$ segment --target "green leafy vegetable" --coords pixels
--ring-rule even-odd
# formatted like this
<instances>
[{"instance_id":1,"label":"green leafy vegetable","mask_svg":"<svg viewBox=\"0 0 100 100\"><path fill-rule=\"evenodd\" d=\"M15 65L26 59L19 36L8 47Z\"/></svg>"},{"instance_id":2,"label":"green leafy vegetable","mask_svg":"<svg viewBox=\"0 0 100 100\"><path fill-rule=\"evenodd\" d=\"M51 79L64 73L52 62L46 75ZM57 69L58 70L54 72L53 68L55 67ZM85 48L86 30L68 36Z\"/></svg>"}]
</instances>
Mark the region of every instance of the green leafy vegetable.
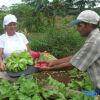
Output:
<instances>
[{"instance_id":1,"label":"green leafy vegetable","mask_svg":"<svg viewBox=\"0 0 100 100\"><path fill-rule=\"evenodd\" d=\"M57 81L58 80L54 80L51 76L46 80L42 80L42 81L36 79L32 77L31 77L28 79L27 79L23 76L17 79L19 80L15 81L17 82L11 83L5 80L0 80L0 100L95 100L95 97L90 97L89 95L89 97L84 95L83 92L79 91L72 90L67 87L62 83ZM49 87L44 87L46 85Z\"/></svg>"},{"instance_id":2,"label":"green leafy vegetable","mask_svg":"<svg viewBox=\"0 0 100 100\"><path fill-rule=\"evenodd\" d=\"M55 60L57 58L52 55L48 53L44 53L40 55L39 60Z\"/></svg>"},{"instance_id":3,"label":"green leafy vegetable","mask_svg":"<svg viewBox=\"0 0 100 100\"><path fill-rule=\"evenodd\" d=\"M27 65L32 65L33 64L33 60L29 53L27 51L24 51L20 52L14 52L9 55L8 56L5 61L6 67L7 69L11 71L16 72L27 69Z\"/></svg>"}]
</instances>

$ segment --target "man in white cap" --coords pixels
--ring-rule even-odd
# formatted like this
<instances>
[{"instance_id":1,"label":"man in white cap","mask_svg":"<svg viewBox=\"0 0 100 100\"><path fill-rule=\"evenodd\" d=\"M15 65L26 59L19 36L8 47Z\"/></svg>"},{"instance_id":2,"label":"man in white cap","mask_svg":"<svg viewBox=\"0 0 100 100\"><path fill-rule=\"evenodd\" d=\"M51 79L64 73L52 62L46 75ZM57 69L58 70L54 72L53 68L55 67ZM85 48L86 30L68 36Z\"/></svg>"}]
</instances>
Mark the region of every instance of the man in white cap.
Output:
<instances>
[{"instance_id":1,"label":"man in white cap","mask_svg":"<svg viewBox=\"0 0 100 100\"><path fill-rule=\"evenodd\" d=\"M3 27L5 31L5 33L0 36L0 71L4 71L5 70L5 66L4 61L7 56L11 53L15 51L20 51L29 50L29 48L28 43L29 43L27 39L24 34L17 32L16 33L17 20L16 16L11 14L9 14L5 16L3 22ZM0 72L0 78L2 78L5 74L6 76L5 72L3 73L4 72Z\"/></svg>"},{"instance_id":2,"label":"man in white cap","mask_svg":"<svg viewBox=\"0 0 100 100\"><path fill-rule=\"evenodd\" d=\"M70 69L75 68L72 66L74 66L81 71L87 71L87 73L88 73L90 77L92 82L93 82L96 87L100 89L100 32L98 28L100 19L99 15L95 12L90 10L86 10L82 12L81 12L77 18L77 19L72 22L72 24L74 24L77 26L77 30L80 34L82 36L87 37L87 38L84 44L80 50L73 56L68 57L56 60L50 61L46 61L47 64L48 62L48 67L44 67L39 69L41 70L57 70L66 69Z\"/></svg>"}]
</instances>

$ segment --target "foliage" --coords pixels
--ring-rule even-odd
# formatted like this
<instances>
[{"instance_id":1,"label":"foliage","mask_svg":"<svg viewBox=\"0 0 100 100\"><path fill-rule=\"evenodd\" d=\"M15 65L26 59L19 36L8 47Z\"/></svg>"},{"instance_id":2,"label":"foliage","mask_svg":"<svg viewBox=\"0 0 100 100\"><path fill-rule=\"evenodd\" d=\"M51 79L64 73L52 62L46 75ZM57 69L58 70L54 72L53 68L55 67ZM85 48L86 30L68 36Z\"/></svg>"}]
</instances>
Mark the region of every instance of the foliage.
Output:
<instances>
[{"instance_id":1,"label":"foliage","mask_svg":"<svg viewBox=\"0 0 100 100\"><path fill-rule=\"evenodd\" d=\"M27 65L32 65L33 64L33 60L29 53L27 51L23 51L21 52L14 52L7 56L6 61L5 59L6 68L11 71L15 72L19 72L18 71L27 69Z\"/></svg>"},{"instance_id":2,"label":"foliage","mask_svg":"<svg viewBox=\"0 0 100 100\"><path fill-rule=\"evenodd\" d=\"M93 84L90 83L90 80L87 74L87 73L83 73L84 72L76 73L76 71L74 69L73 72L74 74L73 75L75 75L74 77L73 76L70 83L68 83L68 86L70 89L74 89L74 90L90 90L90 91L94 90L96 88L93 86ZM70 73L70 71L69 72ZM72 74L71 75L72 75ZM75 74L76 74L76 75Z\"/></svg>"},{"instance_id":3,"label":"foliage","mask_svg":"<svg viewBox=\"0 0 100 100\"><path fill-rule=\"evenodd\" d=\"M12 6L11 5L9 12L10 13L14 14L18 19L18 23L19 21L18 25L18 29L22 31L24 31L25 28L28 32L34 31L33 30L33 28L35 24L34 21L32 14L34 10L34 8L27 4L17 4Z\"/></svg>"},{"instance_id":4,"label":"foliage","mask_svg":"<svg viewBox=\"0 0 100 100\"><path fill-rule=\"evenodd\" d=\"M76 3L76 0L53 0L53 2L49 2L48 0L22 0L26 3L18 4L16 4L12 6L6 11L4 12L9 13L11 13L16 15L18 19L18 30L30 32L43 32L45 31L47 27L55 27L56 21L56 16L65 16L69 14L74 14L72 15L78 14L81 10L85 9L85 6L88 5L90 10L92 6L92 9L96 3L97 2L99 1L95 0L78 0ZM2 28L1 31L3 31ZM1 21L2 23L2 20Z\"/></svg>"},{"instance_id":5,"label":"foliage","mask_svg":"<svg viewBox=\"0 0 100 100\"><path fill-rule=\"evenodd\" d=\"M70 55L76 52L80 47L83 43L84 40L80 37L78 33L77 34L73 28L69 28L71 29L58 31L52 30L53 29L48 30L48 32L43 35L45 36L39 39L36 39L36 40L30 37L29 39L30 41L31 48L35 48L32 50L39 51L45 51L45 50L52 53L54 55L58 58L59 58Z\"/></svg>"},{"instance_id":6,"label":"foliage","mask_svg":"<svg viewBox=\"0 0 100 100\"><path fill-rule=\"evenodd\" d=\"M38 28L39 27L39 25L44 25L45 26L45 24L47 25L48 27L51 27L54 26L55 23L55 11L54 10L55 10L53 6L52 7L48 0L42 0L40 1L40 0L34 0L34 1L32 0L32 2L31 3L28 3L35 8L35 11L33 12L33 17L34 15L38 17L37 22L40 22L38 23L39 25L38 24L36 28ZM44 22L46 22L46 23L43 23L43 22L41 18L42 18L41 15L46 18L45 19L46 21L44 21ZM35 13L35 14L34 13ZM47 23L47 24L46 23Z\"/></svg>"},{"instance_id":7,"label":"foliage","mask_svg":"<svg viewBox=\"0 0 100 100\"><path fill-rule=\"evenodd\" d=\"M86 6L89 10L89 8L93 8L97 5L95 4L99 2L98 0L64 0L67 2L72 5L70 6L74 8L76 7L76 8L80 10L78 11L84 11L82 10L86 9Z\"/></svg>"},{"instance_id":8,"label":"foliage","mask_svg":"<svg viewBox=\"0 0 100 100\"><path fill-rule=\"evenodd\" d=\"M9 12L16 15L18 19L19 24L18 27L19 30L23 30L23 32L26 28L27 32L34 32L32 31L38 32L42 32L48 24L48 26L52 26L52 22L54 21L53 19L55 18L48 18L49 16L46 17L43 11L44 9L45 11L44 7L42 11L42 8L39 8L39 6L45 4L41 2L37 0L33 5L27 4L18 4L11 6ZM47 9L46 11L48 12ZM37 3L39 2L39 4Z\"/></svg>"},{"instance_id":9,"label":"foliage","mask_svg":"<svg viewBox=\"0 0 100 100\"><path fill-rule=\"evenodd\" d=\"M1 22L0 27L0 33L1 35L4 31L3 26L3 18L6 14L6 12L0 11L0 24Z\"/></svg>"},{"instance_id":10,"label":"foliage","mask_svg":"<svg viewBox=\"0 0 100 100\"><path fill-rule=\"evenodd\" d=\"M62 16L67 15L70 10L76 8L77 8L78 12L78 13L83 10L87 7L89 9L93 8L97 5L95 4L100 2L97 0L54 0L51 2L50 2L47 0L40 0L42 1L36 0L22 0L25 2L30 4L34 6L35 3L35 8L38 8L39 12L40 10L44 12L49 12L47 13L52 12L53 16L55 13L55 15L59 15ZM44 10L45 9L47 10Z\"/></svg>"},{"instance_id":11,"label":"foliage","mask_svg":"<svg viewBox=\"0 0 100 100\"><path fill-rule=\"evenodd\" d=\"M39 60L56 60L58 58L56 58L52 55L48 53L42 53L39 58Z\"/></svg>"},{"instance_id":12,"label":"foliage","mask_svg":"<svg viewBox=\"0 0 100 100\"><path fill-rule=\"evenodd\" d=\"M84 100L94 100L94 97L88 97L84 96L82 92L81 93L80 91L78 96L77 92L71 91L70 93L70 89L69 89L62 83L55 80L50 76L49 77L47 80L41 80L43 81L36 80L34 77L34 80L31 76L29 79L27 79L23 76L19 78L16 82L12 83L9 82L5 80L0 80L0 100L26 100L26 99L29 100L83 100L84 97Z\"/></svg>"}]
</instances>

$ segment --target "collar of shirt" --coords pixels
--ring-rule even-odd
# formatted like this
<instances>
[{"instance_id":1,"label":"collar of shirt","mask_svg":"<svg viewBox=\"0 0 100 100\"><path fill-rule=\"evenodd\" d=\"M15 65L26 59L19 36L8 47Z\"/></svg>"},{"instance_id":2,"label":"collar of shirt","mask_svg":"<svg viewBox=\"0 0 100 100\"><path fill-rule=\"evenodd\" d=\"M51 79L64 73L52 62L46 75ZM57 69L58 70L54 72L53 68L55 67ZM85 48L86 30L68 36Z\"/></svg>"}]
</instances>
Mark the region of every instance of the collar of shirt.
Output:
<instances>
[{"instance_id":1,"label":"collar of shirt","mask_svg":"<svg viewBox=\"0 0 100 100\"><path fill-rule=\"evenodd\" d=\"M91 37L93 34L97 34L99 31L100 33L99 28L97 28L95 29L88 35L87 39Z\"/></svg>"}]
</instances>

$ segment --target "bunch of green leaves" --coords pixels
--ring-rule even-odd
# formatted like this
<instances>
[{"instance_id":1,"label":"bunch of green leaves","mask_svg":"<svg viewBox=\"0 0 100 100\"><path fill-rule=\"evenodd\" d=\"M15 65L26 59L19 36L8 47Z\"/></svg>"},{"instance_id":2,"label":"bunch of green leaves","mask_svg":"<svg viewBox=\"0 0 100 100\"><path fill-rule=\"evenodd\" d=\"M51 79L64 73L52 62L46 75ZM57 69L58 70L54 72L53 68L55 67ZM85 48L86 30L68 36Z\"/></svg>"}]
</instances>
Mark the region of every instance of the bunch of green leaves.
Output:
<instances>
[{"instance_id":1,"label":"bunch of green leaves","mask_svg":"<svg viewBox=\"0 0 100 100\"><path fill-rule=\"evenodd\" d=\"M79 71L80 70L75 69L73 70L68 72L71 78L71 82L69 84L68 82L68 87L72 89L79 90L77 89L81 90L85 90L83 89L88 90L94 90L95 87L93 85L90 81L89 77L88 77L87 73Z\"/></svg>"},{"instance_id":2,"label":"bunch of green leaves","mask_svg":"<svg viewBox=\"0 0 100 100\"><path fill-rule=\"evenodd\" d=\"M14 52L7 56L6 61L5 59L6 68L11 71L16 72L27 69L27 65L32 65L33 64L33 60L30 54L26 51L21 51L23 52Z\"/></svg>"},{"instance_id":3,"label":"bunch of green leaves","mask_svg":"<svg viewBox=\"0 0 100 100\"><path fill-rule=\"evenodd\" d=\"M66 87L64 83L58 82L58 81L54 79L50 76L49 77L47 80L43 80L41 81L34 78L30 76L29 79L27 79L23 76L22 76L15 81L17 82L11 83L9 81L5 80L0 80L0 100L95 100L94 97L90 97L84 96L85 95L81 92L72 91L67 87Z\"/></svg>"},{"instance_id":4,"label":"bunch of green leaves","mask_svg":"<svg viewBox=\"0 0 100 100\"><path fill-rule=\"evenodd\" d=\"M33 63L34 65L37 64L38 60L56 60L57 58L51 54L49 53L41 53L39 57L40 58L35 58L33 59Z\"/></svg>"},{"instance_id":5,"label":"bunch of green leaves","mask_svg":"<svg viewBox=\"0 0 100 100\"><path fill-rule=\"evenodd\" d=\"M57 58L52 55L48 53L44 53L40 55L39 60L56 60Z\"/></svg>"},{"instance_id":6,"label":"bunch of green leaves","mask_svg":"<svg viewBox=\"0 0 100 100\"><path fill-rule=\"evenodd\" d=\"M75 68L73 70L69 70L67 71L69 76L72 78L76 77L78 74L79 70Z\"/></svg>"},{"instance_id":7,"label":"bunch of green leaves","mask_svg":"<svg viewBox=\"0 0 100 100\"><path fill-rule=\"evenodd\" d=\"M0 100L6 100L4 99L9 100L44 100L40 98L43 98L39 96L39 93L41 90L37 83L37 81L32 79L33 78L27 79L23 76L19 78L16 82L12 83L9 82L5 80L0 80Z\"/></svg>"},{"instance_id":8,"label":"bunch of green leaves","mask_svg":"<svg viewBox=\"0 0 100 100\"><path fill-rule=\"evenodd\" d=\"M48 88L46 89L44 89L43 93L42 93L44 97L44 98L48 98L54 100L66 100L67 95L66 92L66 87L64 83L59 82L51 77L50 75L46 81L45 80L45 84L46 84ZM48 89L49 88L51 89Z\"/></svg>"},{"instance_id":9,"label":"bunch of green leaves","mask_svg":"<svg viewBox=\"0 0 100 100\"><path fill-rule=\"evenodd\" d=\"M9 97L11 94L12 89L13 90L10 83L6 80L0 80L0 100L4 100L2 99Z\"/></svg>"}]
</instances>

